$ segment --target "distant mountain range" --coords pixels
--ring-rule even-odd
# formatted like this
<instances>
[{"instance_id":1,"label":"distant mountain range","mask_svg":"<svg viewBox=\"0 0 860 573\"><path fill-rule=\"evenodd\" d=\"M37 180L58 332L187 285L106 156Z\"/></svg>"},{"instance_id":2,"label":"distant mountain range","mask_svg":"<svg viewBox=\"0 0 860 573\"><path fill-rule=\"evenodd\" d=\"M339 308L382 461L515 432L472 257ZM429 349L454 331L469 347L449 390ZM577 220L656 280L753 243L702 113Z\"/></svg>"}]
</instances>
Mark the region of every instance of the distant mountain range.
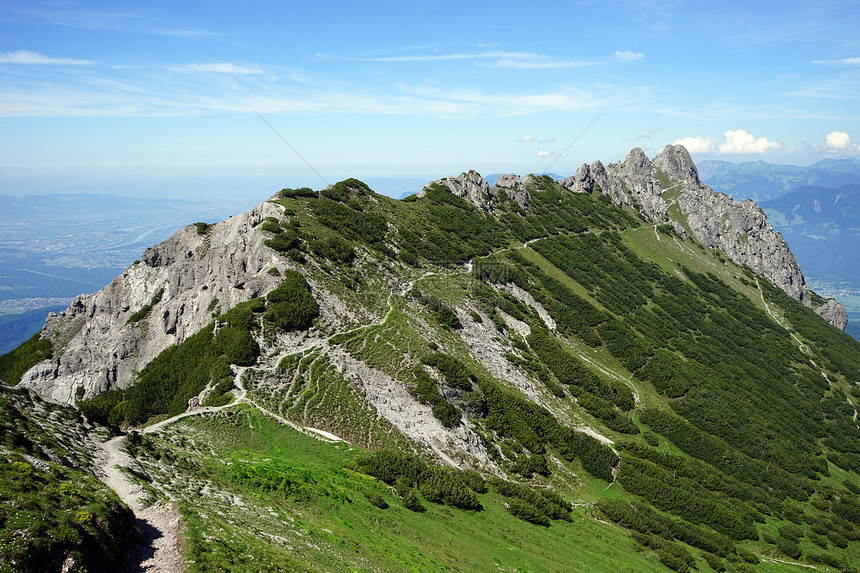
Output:
<instances>
[{"instance_id":1,"label":"distant mountain range","mask_svg":"<svg viewBox=\"0 0 860 573\"><path fill-rule=\"evenodd\" d=\"M773 200L765 201L760 204L768 216L773 226L782 232L807 275L813 278L860 289L860 259L856 256L860 249L860 184L851 184L834 189L821 187L806 186L795 189Z\"/></svg>"},{"instance_id":2,"label":"distant mountain range","mask_svg":"<svg viewBox=\"0 0 860 573\"><path fill-rule=\"evenodd\" d=\"M733 196L736 200L751 199L759 203L776 198L794 189L805 186L835 188L843 185L860 183L860 159L825 159L808 166L780 165L772 164L761 161L737 163L706 160L698 163L700 177L716 191Z\"/></svg>"}]
</instances>

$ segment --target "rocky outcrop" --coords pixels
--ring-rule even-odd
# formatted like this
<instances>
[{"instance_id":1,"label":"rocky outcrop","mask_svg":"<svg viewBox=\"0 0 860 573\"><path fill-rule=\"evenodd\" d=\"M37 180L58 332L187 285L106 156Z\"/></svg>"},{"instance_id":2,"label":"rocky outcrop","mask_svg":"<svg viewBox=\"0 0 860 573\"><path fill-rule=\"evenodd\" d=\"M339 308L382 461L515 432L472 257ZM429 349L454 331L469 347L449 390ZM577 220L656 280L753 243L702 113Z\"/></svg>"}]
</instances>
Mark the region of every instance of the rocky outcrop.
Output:
<instances>
[{"instance_id":1,"label":"rocky outcrop","mask_svg":"<svg viewBox=\"0 0 860 573\"><path fill-rule=\"evenodd\" d=\"M848 322L848 317L847 312L843 306L837 301L834 299L829 299L822 305L815 309L815 312L825 320L843 331L846 329Z\"/></svg>"},{"instance_id":2,"label":"rocky outcrop","mask_svg":"<svg viewBox=\"0 0 860 573\"><path fill-rule=\"evenodd\" d=\"M698 186L702 184L697 168L689 153L683 146L667 145L661 153L656 156L653 162L653 166L673 178L694 186Z\"/></svg>"},{"instance_id":3,"label":"rocky outcrop","mask_svg":"<svg viewBox=\"0 0 860 573\"><path fill-rule=\"evenodd\" d=\"M478 208L485 210L492 210L490 187L489 183L482 178L480 174L474 171L470 171L467 173L463 173L456 177L449 177L437 180L430 183L419 193L419 197L426 197L427 189L432 185L441 185L448 188L453 195L464 199Z\"/></svg>"},{"instance_id":4,"label":"rocky outcrop","mask_svg":"<svg viewBox=\"0 0 860 573\"><path fill-rule=\"evenodd\" d=\"M41 334L54 342L54 358L38 364L25 374L21 383L51 401L70 404L82 397L89 398L107 389L127 387L133 380L134 374L167 347L182 342L213 320L213 312L222 311L267 292L277 284L277 278L265 272L280 262L274 252L262 244L267 236L254 228L266 216L280 216L283 209L275 203L265 202L251 211L210 227L201 235L195 226L185 227L165 241L147 250L139 262L129 267L106 287L94 294L78 296L64 312L49 317ZM150 309L137 320L132 319L135 313L141 314L148 305Z\"/></svg>"},{"instance_id":5,"label":"rocky outcrop","mask_svg":"<svg viewBox=\"0 0 860 573\"><path fill-rule=\"evenodd\" d=\"M681 212L687 219L687 227L697 240L707 247L720 250L739 265L746 265L767 278L795 299L805 301L807 284L797 261L781 234L773 229L763 211L752 201L735 202L731 197L712 192L708 188L698 187L680 195L677 202Z\"/></svg>"},{"instance_id":6,"label":"rocky outcrop","mask_svg":"<svg viewBox=\"0 0 860 573\"><path fill-rule=\"evenodd\" d=\"M531 176L526 176L525 181L515 174L501 174L497 180L494 187L490 191L493 196L497 196L501 189L509 196L524 210L528 210L530 195L527 189L527 182Z\"/></svg>"},{"instance_id":7,"label":"rocky outcrop","mask_svg":"<svg viewBox=\"0 0 860 573\"><path fill-rule=\"evenodd\" d=\"M640 148L634 148L628 155L623 163L616 163L605 166L598 160L590 165L583 164L573 176L562 180L561 184L572 191L588 193L600 192L609 195L613 202L621 206L633 207L651 218L661 220L666 216L668 204L659 197L662 191L651 162Z\"/></svg>"},{"instance_id":8,"label":"rocky outcrop","mask_svg":"<svg viewBox=\"0 0 860 573\"><path fill-rule=\"evenodd\" d=\"M501 174L493 187L475 171L461 173L458 177L449 177L433 181L427 184L419 194L419 198L426 196L428 188L432 185L440 185L448 188L451 193L466 200L473 205L485 211L493 212L502 192L515 201L521 209L528 210L530 195L527 189L530 175L523 179L515 174Z\"/></svg>"}]
</instances>

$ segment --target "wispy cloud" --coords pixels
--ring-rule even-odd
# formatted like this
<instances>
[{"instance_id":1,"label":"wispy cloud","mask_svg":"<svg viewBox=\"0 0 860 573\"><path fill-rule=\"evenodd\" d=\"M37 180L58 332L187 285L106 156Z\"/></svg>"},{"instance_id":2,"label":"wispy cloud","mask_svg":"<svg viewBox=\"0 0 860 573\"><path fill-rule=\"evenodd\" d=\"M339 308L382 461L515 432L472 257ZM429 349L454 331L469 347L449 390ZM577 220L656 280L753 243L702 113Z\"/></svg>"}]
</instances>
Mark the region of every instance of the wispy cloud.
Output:
<instances>
[{"instance_id":1,"label":"wispy cloud","mask_svg":"<svg viewBox=\"0 0 860 573\"><path fill-rule=\"evenodd\" d=\"M584 67L599 65L599 62L582 60L557 60L543 54L528 52L511 52L492 50L492 51L447 53L413 54L387 56L338 56L322 53L316 53L317 59L331 61L373 62L386 63L410 63L476 60L480 65L507 68L526 69L554 69Z\"/></svg>"},{"instance_id":2,"label":"wispy cloud","mask_svg":"<svg viewBox=\"0 0 860 573\"><path fill-rule=\"evenodd\" d=\"M847 58L838 59L822 60L814 60L812 63L820 65L837 65L856 66L860 66L860 57L851 57Z\"/></svg>"},{"instance_id":3,"label":"wispy cloud","mask_svg":"<svg viewBox=\"0 0 860 573\"><path fill-rule=\"evenodd\" d=\"M533 134L528 134L519 138L518 141L524 143L529 143L534 142L536 138Z\"/></svg>"},{"instance_id":4,"label":"wispy cloud","mask_svg":"<svg viewBox=\"0 0 860 573\"><path fill-rule=\"evenodd\" d=\"M549 136L548 136L544 138L538 143L553 143L557 141L555 137Z\"/></svg>"},{"instance_id":5,"label":"wispy cloud","mask_svg":"<svg viewBox=\"0 0 860 573\"><path fill-rule=\"evenodd\" d=\"M141 34L180 37L211 36L212 32L197 28L186 28L160 24L152 21L152 19L136 12L97 10L85 10L74 4L66 8L61 3L0 8L0 15L8 15L18 19L42 22L46 24L88 30L103 30L118 31Z\"/></svg>"},{"instance_id":6,"label":"wispy cloud","mask_svg":"<svg viewBox=\"0 0 860 573\"><path fill-rule=\"evenodd\" d=\"M646 130L640 131L640 132L637 138L638 140L645 139L650 139L652 136L661 131L659 128L651 128Z\"/></svg>"},{"instance_id":7,"label":"wispy cloud","mask_svg":"<svg viewBox=\"0 0 860 573\"><path fill-rule=\"evenodd\" d=\"M552 156L552 152L545 150L540 150L537 152L537 156L541 158L548 158Z\"/></svg>"},{"instance_id":8,"label":"wispy cloud","mask_svg":"<svg viewBox=\"0 0 860 573\"><path fill-rule=\"evenodd\" d=\"M203 72L246 75L263 73L261 69L255 66L244 66L226 62L216 62L203 64L193 63L181 66L170 68L176 71Z\"/></svg>"},{"instance_id":9,"label":"wispy cloud","mask_svg":"<svg viewBox=\"0 0 860 573\"><path fill-rule=\"evenodd\" d=\"M614 54L615 59L620 61L627 62L637 61L645 59L645 54L637 52L627 51L616 51Z\"/></svg>"},{"instance_id":10,"label":"wispy cloud","mask_svg":"<svg viewBox=\"0 0 860 573\"><path fill-rule=\"evenodd\" d=\"M7 52L0 54L0 63L4 64L45 65L94 65L96 62L84 59L61 58L46 56L36 52L20 50L21 51Z\"/></svg>"},{"instance_id":11,"label":"wispy cloud","mask_svg":"<svg viewBox=\"0 0 860 573\"><path fill-rule=\"evenodd\" d=\"M541 70L575 68L588 67L600 65L600 62L595 61L577 60L554 60L545 56L537 55L533 55L533 57L505 58L500 58L493 62L480 64L481 65L512 69Z\"/></svg>"}]
</instances>

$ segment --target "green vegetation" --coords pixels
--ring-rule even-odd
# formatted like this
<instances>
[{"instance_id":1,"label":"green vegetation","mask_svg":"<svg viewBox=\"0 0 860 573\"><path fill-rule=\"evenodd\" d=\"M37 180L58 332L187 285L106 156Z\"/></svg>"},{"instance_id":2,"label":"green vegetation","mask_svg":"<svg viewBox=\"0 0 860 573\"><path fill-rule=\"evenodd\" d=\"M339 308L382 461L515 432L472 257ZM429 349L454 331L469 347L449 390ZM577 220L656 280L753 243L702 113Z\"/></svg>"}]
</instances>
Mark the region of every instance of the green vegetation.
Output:
<instances>
[{"instance_id":1,"label":"green vegetation","mask_svg":"<svg viewBox=\"0 0 860 573\"><path fill-rule=\"evenodd\" d=\"M0 380L12 385L18 384L25 372L41 361L52 357L52 342L46 338L41 338L41 333L36 333L32 337L12 351L0 357Z\"/></svg>"},{"instance_id":2,"label":"green vegetation","mask_svg":"<svg viewBox=\"0 0 860 573\"><path fill-rule=\"evenodd\" d=\"M162 287L154 294L150 301L140 309L129 316L129 317L125 324L133 324L148 317L153 307L161 301L164 293L164 288Z\"/></svg>"},{"instance_id":3,"label":"green vegetation","mask_svg":"<svg viewBox=\"0 0 860 573\"><path fill-rule=\"evenodd\" d=\"M346 180L320 192L283 189L277 199L285 214L262 220L258 228L273 253L305 262L301 273L269 262L260 274L282 277L273 291L219 315L210 325L146 365L131 388L106 392L79 404L88 417L117 425L135 424L184 410L189 398L208 390L207 404L228 404L235 380L231 365L247 366L243 379L248 399L294 423L333 432L351 443L322 444L280 425L245 403L211 416L180 422L164 437L143 437L134 451L164 493L179 498L187 520L191 570L335 570L652 570L779 571L785 559L854 571L860 558L860 433L854 416L860 399L860 346L763 278L676 234L674 222L651 225L601 194L571 194L547 177L530 177L527 211L501 191L489 199L493 209L474 206L437 184L404 202L381 197L357 180ZM13 378L50 353L51 343L36 338L0 361L0 375ZM461 467L479 467L494 478L442 468L431 461L430 443ZM411 405L418 426L397 419L403 387L423 406ZM197 494L204 489L242 504L216 504ZM324 321L310 284L327 294ZM286 357L277 340L298 341ZM674 193L671 179L660 173L660 185ZM417 427L423 438L413 442L406 435ZM310 334L286 337L280 333L307 329ZM165 465L182 475L166 479ZM215 299L208 312L221 312Z\"/></svg>"},{"instance_id":4,"label":"green vegetation","mask_svg":"<svg viewBox=\"0 0 860 573\"><path fill-rule=\"evenodd\" d=\"M460 422L461 418L461 411L445 399L439 391L437 383L420 367L416 367L413 372L415 379L414 393L421 403L431 405L433 415L446 427L450 428Z\"/></svg>"},{"instance_id":5,"label":"green vegetation","mask_svg":"<svg viewBox=\"0 0 860 573\"><path fill-rule=\"evenodd\" d=\"M54 562L57 568L70 556L79 571L116 571L122 564L127 547L134 542L138 534L133 513L119 501L116 495L89 472L89 460L84 456L88 449L79 436L68 431L58 440L64 426L79 423L73 410L54 408L54 415L45 415L44 404L32 400L25 391L19 394L0 386L0 571L41 572ZM26 410L42 412L42 419L36 420ZM65 458L66 464L57 463L61 455Z\"/></svg>"},{"instance_id":6,"label":"green vegetation","mask_svg":"<svg viewBox=\"0 0 860 573\"><path fill-rule=\"evenodd\" d=\"M267 323L286 331L306 329L311 326L313 319L319 316L319 308L311 293L310 287L304 277L299 272L289 269L284 271L282 281L278 287L268 293L266 297L268 303L263 317Z\"/></svg>"},{"instance_id":7,"label":"green vegetation","mask_svg":"<svg viewBox=\"0 0 860 573\"><path fill-rule=\"evenodd\" d=\"M418 572L443 570L482 571L489 569L548 571L584 570L605 573L628 570L647 572L665 571L657 559L630 549L630 537L617 527L594 521L591 508L571 509L558 493L495 480L490 489L476 473L453 471L414 455L385 451L370 455L342 443L329 445L297 432L248 407L240 406L212 415L184 418L161 435L146 434L135 454L155 482L171 484L163 493L175 496L186 519L188 571L250 570L347 572L361 570ZM526 502L553 514L549 527L534 525L515 515ZM218 496L195 494L196 486L223 491L242 503L224 503ZM477 501L481 508L461 509L439 494L470 505ZM365 474L365 469L380 473L390 483Z\"/></svg>"},{"instance_id":8,"label":"green vegetation","mask_svg":"<svg viewBox=\"0 0 860 573\"><path fill-rule=\"evenodd\" d=\"M166 349L140 372L134 385L124 390L111 390L79 403L80 410L91 419L112 425L139 424L156 415L174 415L185 410L189 400L210 385L215 389L209 398L214 403L223 402L232 385L233 373L230 365L252 365L260 349L252 333L259 328L259 314L283 303L277 301L267 304L259 298L238 305L217 319L219 327L216 333L214 322L180 344ZM287 310L282 315L291 316Z\"/></svg>"},{"instance_id":9,"label":"green vegetation","mask_svg":"<svg viewBox=\"0 0 860 573\"><path fill-rule=\"evenodd\" d=\"M432 312L435 319L442 325L448 328L454 329L462 326L459 319L454 311L447 305L433 295L424 295L418 288L413 288L408 294L413 298L426 307Z\"/></svg>"}]
</instances>

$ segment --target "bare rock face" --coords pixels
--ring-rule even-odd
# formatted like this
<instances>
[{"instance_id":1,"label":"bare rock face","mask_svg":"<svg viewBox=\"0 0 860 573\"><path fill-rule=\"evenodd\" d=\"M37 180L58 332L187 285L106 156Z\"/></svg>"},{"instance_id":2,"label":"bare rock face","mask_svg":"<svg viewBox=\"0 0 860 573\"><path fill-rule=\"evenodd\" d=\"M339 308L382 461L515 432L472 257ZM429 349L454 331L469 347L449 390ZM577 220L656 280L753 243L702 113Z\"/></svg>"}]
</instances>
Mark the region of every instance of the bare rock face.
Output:
<instances>
[{"instance_id":1,"label":"bare rock face","mask_svg":"<svg viewBox=\"0 0 860 573\"><path fill-rule=\"evenodd\" d=\"M650 217L659 219L666 215L668 205L660 197L662 190L659 182L654 176L654 170L651 162L640 148L633 148L623 163L616 163L605 166L598 160L590 165L584 164L579 168L574 176L562 180L561 184L572 191L588 193L600 192L608 195L617 205L634 207Z\"/></svg>"},{"instance_id":2,"label":"bare rock face","mask_svg":"<svg viewBox=\"0 0 860 573\"><path fill-rule=\"evenodd\" d=\"M661 153L656 156L653 162L653 166L674 178L685 182L691 185L697 186L702 184L699 175L698 170L689 153L683 146L667 145Z\"/></svg>"},{"instance_id":3,"label":"bare rock face","mask_svg":"<svg viewBox=\"0 0 860 573\"><path fill-rule=\"evenodd\" d=\"M498 194L499 190L503 190L516 201L517 204L524 210L528 210L529 202L531 198L526 186L526 182L521 179L517 174L501 174L495 185L490 191L494 196ZM526 176L527 181L530 176Z\"/></svg>"},{"instance_id":4,"label":"bare rock face","mask_svg":"<svg viewBox=\"0 0 860 573\"><path fill-rule=\"evenodd\" d=\"M792 297L801 301L805 301L807 284L797 261L781 234L773 229L763 211L753 201L736 202L730 197L699 187L681 195L678 199L680 210L687 218L688 227L697 239L706 246L721 250L732 260L741 265L746 265L769 279Z\"/></svg>"},{"instance_id":5,"label":"bare rock face","mask_svg":"<svg viewBox=\"0 0 860 573\"><path fill-rule=\"evenodd\" d=\"M427 186L435 184L447 187L451 193L466 200L473 205L483 210L491 212L495 211L495 201L502 190L509 196L524 210L528 210L530 195L527 189L528 175L524 180L515 174L505 174L501 175L494 186L490 186L488 182L482 178L480 174L474 171L461 173L458 177L448 177L431 182L419 193L419 197L426 196Z\"/></svg>"},{"instance_id":6,"label":"bare rock face","mask_svg":"<svg viewBox=\"0 0 860 573\"><path fill-rule=\"evenodd\" d=\"M847 312L843 306L837 301L834 299L829 299L822 305L814 310L815 312L825 320L831 324L832 324L844 332L847 326L848 320Z\"/></svg>"},{"instance_id":7,"label":"bare rock face","mask_svg":"<svg viewBox=\"0 0 860 573\"><path fill-rule=\"evenodd\" d=\"M107 286L95 294L78 296L64 312L49 317L41 335L54 341L55 358L38 364L25 374L20 383L53 402L72 404L80 397L89 398L108 389L128 387L135 374L167 347L182 342L212 321L214 312L225 310L271 290L277 283L277 279L265 272L279 262L274 252L263 245L266 235L254 228L265 216L281 216L282 207L267 201L251 211L210 227L205 234L200 234L194 225L182 229L165 241L147 250L139 262L128 268ZM151 305L145 317L130 322L131 316Z\"/></svg>"}]
</instances>

